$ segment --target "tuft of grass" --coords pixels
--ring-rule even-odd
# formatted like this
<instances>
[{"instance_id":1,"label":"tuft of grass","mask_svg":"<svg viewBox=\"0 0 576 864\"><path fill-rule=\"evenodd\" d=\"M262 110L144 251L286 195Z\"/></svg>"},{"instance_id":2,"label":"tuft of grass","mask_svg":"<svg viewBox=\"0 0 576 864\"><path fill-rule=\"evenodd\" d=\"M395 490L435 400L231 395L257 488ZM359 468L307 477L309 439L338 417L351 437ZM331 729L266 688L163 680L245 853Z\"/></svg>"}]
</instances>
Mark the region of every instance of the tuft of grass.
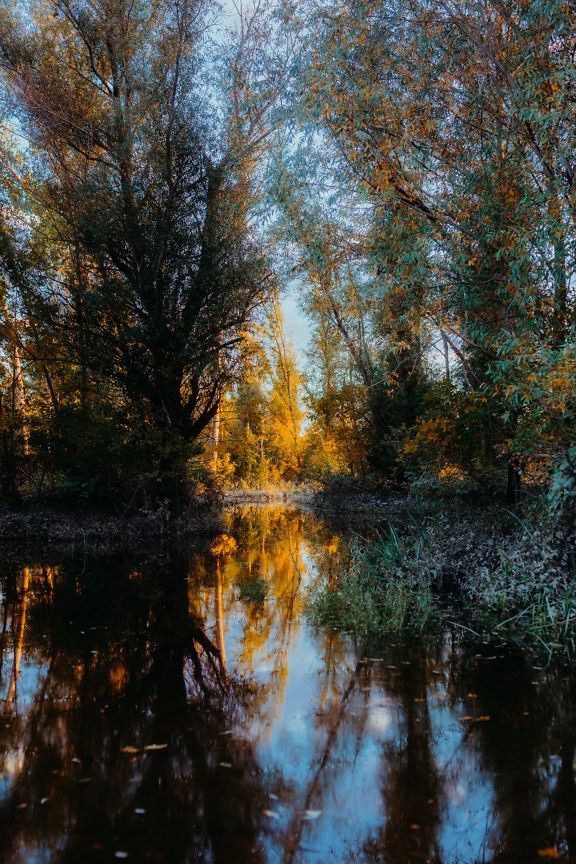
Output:
<instances>
[{"instance_id":1,"label":"tuft of grass","mask_svg":"<svg viewBox=\"0 0 576 864\"><path fill-rule=\"evenodd\" d=\"M309 596L307 608L309 618L315 626L327 626L367 637L397 634L403 631L423 632L434 613L434 603L429 579L404 567L405 561L418 554L420 543L401 538L394 526L389 525L386 531L377 533L371 541L355 535L352 545L350 566L343 571L335 584L323 585Z\"/></svg>"}]
</instances>

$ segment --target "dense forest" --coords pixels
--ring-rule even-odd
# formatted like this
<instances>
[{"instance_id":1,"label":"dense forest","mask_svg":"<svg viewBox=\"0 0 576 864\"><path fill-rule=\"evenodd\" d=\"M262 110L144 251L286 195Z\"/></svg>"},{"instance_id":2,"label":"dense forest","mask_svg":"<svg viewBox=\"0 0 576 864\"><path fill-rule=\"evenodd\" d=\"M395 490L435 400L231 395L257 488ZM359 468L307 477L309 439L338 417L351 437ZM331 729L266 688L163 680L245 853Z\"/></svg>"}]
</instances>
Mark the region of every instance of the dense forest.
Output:
<instances>
[{"instance_id":1,"label":"dense forest","mask_svg":"<svg viewBox=\"0 0 576 864\"><path fill-rule=\"evenodd\" d=\"M576 366L574 274L576 259L576 10L562 0L289 0L220 7L210 0L3 0L0 4L1 133L0 142L0 482L4 507L56 492L96 503L140 507L165 502L180 512L189 490L210 484L258 486L285 481L367 477L388 488L400 485L498 487L517 503L524 485L546 489L549 509L569 517L576 492ZM311 334L305 359L300 363L283 323L282 294L296 291Z\"/></svg>"}]
</instances>

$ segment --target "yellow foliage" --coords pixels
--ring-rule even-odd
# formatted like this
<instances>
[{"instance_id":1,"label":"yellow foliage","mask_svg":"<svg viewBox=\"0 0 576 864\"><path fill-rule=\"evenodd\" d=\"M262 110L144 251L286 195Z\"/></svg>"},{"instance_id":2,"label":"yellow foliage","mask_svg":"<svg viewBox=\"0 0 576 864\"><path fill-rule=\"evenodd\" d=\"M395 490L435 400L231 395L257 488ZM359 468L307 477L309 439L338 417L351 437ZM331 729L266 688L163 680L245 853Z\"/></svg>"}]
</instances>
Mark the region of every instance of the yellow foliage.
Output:
<instances>
[{"instance_id":1,"label":"yellow foliage","mask_svg":"<svg viewBox=\"0 0 576 864\"><path fill-rule=\"evenodd\" d=\"M466 475L459 466L448 463L447 462L438 472L438 478L443 481L463 481L466 479Z\"/></svg>"}]
</instances>

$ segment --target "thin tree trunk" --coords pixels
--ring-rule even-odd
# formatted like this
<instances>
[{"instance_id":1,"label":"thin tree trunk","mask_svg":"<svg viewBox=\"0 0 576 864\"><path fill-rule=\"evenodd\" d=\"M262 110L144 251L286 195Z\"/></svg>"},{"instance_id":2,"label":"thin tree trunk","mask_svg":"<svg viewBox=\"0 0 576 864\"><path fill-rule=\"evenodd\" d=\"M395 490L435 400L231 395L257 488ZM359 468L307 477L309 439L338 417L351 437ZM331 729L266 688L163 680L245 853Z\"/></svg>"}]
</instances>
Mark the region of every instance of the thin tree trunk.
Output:
<instances>
[{"instance_id":1,"label":"thin tree trunk","mask_svg":"<svg viewBox=\"0 0 576 864\"><path fill-rule=\"evenodd\" d=\"M22 445L22 449L24 456L28 456L30 451L29 444L29 428L26 419L26 395L21 361L19 348L16 344L14 347L13 361L14 365L13 373L14 407L15 413L19 417L21 425Z\"/></svg>"},{"instance_id":2,"label":"thin tree trunk","mask_svg":"<svg viewBox=\"0 0 576 864\"><path fill-rule=\"evenodd\" d=\"M449 359L449 345L447 336L445 332L441 330L445 368L445 377L446 381L451 382L451 375Z\"/></svg>"}]
</instances>

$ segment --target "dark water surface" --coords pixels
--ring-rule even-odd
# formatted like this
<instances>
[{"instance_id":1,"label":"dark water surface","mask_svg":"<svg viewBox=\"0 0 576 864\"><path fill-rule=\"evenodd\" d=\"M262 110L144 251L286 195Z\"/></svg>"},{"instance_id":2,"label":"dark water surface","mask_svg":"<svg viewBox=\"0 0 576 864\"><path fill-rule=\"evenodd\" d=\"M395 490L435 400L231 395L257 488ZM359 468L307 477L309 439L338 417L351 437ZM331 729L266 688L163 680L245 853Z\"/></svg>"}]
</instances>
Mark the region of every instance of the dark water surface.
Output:
<instances>
[{"instance_id":1,"label":"dark water surface","mask_svg":"<svg viewBox=\"0 0 576 864\"><path fill-rule=\"evenodd\" d=\"M0 747L0 861L12 864L60 862L247 862L382 862L400 864L415 862L497 862L576 861L576 705L573 673L560 661L545 667L531 652L463 641L459 632L450 632L430 646L390 643L368 652L345 637L313 631L302 616L306 593L313 582L340 568L346 544L309 516L291 510L251 509L230 515L227 533L206 549L145 561L37 560L1 566Z\"/></svg>"}]
</instances>

